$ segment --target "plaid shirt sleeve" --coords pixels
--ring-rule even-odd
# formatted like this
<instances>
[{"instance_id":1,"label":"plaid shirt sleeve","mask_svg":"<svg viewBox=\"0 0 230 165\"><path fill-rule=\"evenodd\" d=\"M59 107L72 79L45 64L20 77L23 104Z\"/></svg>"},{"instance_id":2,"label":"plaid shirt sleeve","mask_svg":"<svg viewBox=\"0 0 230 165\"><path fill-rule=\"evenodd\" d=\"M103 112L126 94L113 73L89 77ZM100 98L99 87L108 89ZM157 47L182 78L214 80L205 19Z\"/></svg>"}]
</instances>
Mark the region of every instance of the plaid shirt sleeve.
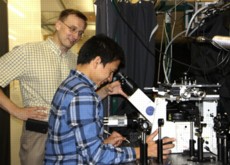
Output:
<instances>
[{"instance_id":1,"label":"plaid shirt sleeve","mask_svg":"<svg viewBox=\"0 0 230 165\"><path fill-rule=\"evenodd\" d=\"M0 58L0 86L4 87L8 85L11 81L15 79L19 76L23 74L26 69L26 62L25 64L26 58L26 54L24 51L24 46L19 46L17 47L16 47L11 51L7 53Z\"/></svg>"},{"instance_id":2,"label":"plaid shirt sleeve","mask_svg":"<svg viewBox=\"0 0 230 165\"><path fill-rule=\"evenodd\" d=\"M100 115L100 111L103 111L101 102L98 99L97 95L94 93L86 92L82 92L77 96L75 96L72 100L70 104L69 110L67 113L68 123L73 127L76 140L77 151L87 162L87 164L118 164L122 162L129 162L135 160L135 154L133 148L129 147L125 147L117 148L114 147L110 144L104 144L103 141L104 140L102 136L103 128L102 120L103 116Z\"/></svg>"}]
</instances>

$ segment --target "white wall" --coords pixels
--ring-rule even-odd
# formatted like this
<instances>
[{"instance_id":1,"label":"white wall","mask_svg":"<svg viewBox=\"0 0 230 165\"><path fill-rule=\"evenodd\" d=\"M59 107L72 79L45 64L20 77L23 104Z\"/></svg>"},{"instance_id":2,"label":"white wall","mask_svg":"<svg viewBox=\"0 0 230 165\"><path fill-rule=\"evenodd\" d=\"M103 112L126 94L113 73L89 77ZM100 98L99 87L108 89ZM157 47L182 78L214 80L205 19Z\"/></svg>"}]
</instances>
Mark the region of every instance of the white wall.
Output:
<instances>
[{"instance_id":1,"label":"white wall","mask_svg":"<svg viewBox=\"0 0 230 165\"><path fill-rule=\"evenodd\" d=\"M8 14L9 36L9 50L11 50L14 46L25 43L30 42L36 41L40 41L42 40L41 29L41 7L40 0L8 0ZM22 121L19 120L13 117L11 117L11 126L10 131L11 135L11 164L14 165L20 165L19 152L19 148L20 140L22 125ZM11 83L10 88L10 96L13 101L20 106L22 106L22 104L20 92L19 85L17 81L15 81Z\"/></svg>"}]
</instances>

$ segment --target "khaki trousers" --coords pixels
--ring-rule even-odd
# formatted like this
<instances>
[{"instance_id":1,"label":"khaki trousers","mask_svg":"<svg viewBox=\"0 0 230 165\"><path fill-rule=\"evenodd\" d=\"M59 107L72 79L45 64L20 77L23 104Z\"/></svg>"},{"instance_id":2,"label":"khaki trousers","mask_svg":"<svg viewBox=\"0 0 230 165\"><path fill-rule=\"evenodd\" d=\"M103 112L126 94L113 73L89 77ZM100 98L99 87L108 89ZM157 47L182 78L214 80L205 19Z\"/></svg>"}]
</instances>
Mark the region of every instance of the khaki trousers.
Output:
<instances>
[{"instance_id":1,"label":"khaki trousers","mask_svg":"<svg viewBox=\"0 0 230 165\"><path fill-rule=\"evenodd\" d=\"M47 134L44 134L31 131L27 131L25 128L25 121L23 127L22 131L20 148L19 155L20 157L21 165L43 165L44 156L45 148L45 143L47 138Z\"/></svg>"}]
</instances>

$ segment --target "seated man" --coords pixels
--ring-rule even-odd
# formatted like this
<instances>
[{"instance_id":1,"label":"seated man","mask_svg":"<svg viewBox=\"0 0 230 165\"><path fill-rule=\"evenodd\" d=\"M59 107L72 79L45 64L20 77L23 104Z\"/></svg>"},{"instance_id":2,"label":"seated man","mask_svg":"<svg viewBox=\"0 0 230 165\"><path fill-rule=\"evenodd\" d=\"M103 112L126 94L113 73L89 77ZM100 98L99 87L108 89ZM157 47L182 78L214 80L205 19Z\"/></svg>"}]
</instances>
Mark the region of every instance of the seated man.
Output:
<instances>
[{"instance_id":1,"label":"seated man","mask_svg":"<svg viewBox=\"0 0 230 165\"><path fill-rule=\"evenodd\" d=\"M122 48L113 40L103 35L96 35L88 40L82 47L79 53L76 70L72 70L66 80L59 86L53 99L52 104L49 121L49 127L48 138L46 144L45 158L44 163L47 165L59 164L74 165L116 164L120 164L126 162L130 162L140 158L140 148L124 147L119 147L122 142L125 138L115 131L106 139L103 138L103 134L104 130L103 125L103 107L100 96L96 94L96 89L108 82L112 82L113 75L117 70L122 62L124 62L124 54ZM148 156L153 157L157 157L157 144L152 140L157 134L157 130L146 139L148 146ZM119 81L110 88L110 94L121 94L125 96L124 92L122 91ZM163 146L163 150L164 158L166 158L170 152L170 149L174 147L172 143ZM165 138L163 143L172 142L176 139L173 138Z\"/></svg>"}]
</instances>

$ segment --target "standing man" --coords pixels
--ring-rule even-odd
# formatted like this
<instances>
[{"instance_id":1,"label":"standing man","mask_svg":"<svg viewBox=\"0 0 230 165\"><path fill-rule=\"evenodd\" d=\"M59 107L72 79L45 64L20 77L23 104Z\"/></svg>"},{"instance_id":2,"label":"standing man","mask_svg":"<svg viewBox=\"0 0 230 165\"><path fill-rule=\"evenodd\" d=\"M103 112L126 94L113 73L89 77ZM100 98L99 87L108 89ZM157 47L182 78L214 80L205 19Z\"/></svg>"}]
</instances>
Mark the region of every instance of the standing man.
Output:
<instances>
[{"instance_id":1,"label":"standing man","mask_svg":"<svg viewBox=\"0 0 230 165\"><path fill-rule=\"evenodd\" d=\"M85 15L79 11L69 9L62 11L55 25L56 30L53 36L45 41L33 43L28 43L17 47L0 58L0 87L5 88L12 80L20 80L20 85L24 107L19 107L12 102L3 92L0 88L0 106L12 115L20 119L25 120L23 127L21 139L20 154L21 165L42 165L44 157L45 143L47 137L47 133L42 133L26 129L26 123L28 118L39 120L43 120L47 121L51 102L54 94L57 88L68 75L70 70L75 68L76 64L76 55L71 52L70 48L81 39L87 25L87 19ZM33 123L35 128L39 128L41 126L39 121L35 123Z\"/></svg>"},{"instance_id":2,"label":"standing man","mask_svg":"<svg viewBox=\"0 0 230 165\"><path fill-rule=\"evenodd\" d=\"M99 165L120 164L126 162L130 162L140 158L140 148L124 147L118 147L125 139L121 135L113 133L108 139L103 139L103 134L104 130L103 125L103 106L101 101L102 99L95 91L104 84L112 81L114 73L116 72L119 67L120 63L124 62L124 54L122 48L113 40L103 35L97 35L87 40L80 50L77 65L77 70L71 70L70 74L62 83L57 90L53 99L50 113L48 137L46 142L45 165ZM153 139L157 134L157 130L146 139L148 146L148 156L153 157L157 157L157 144ZM174 144L165 144L163 148L164 159L170 154L170 149L174 147ZM165 138L162 143L172 142L176 139L173 138Z\"/></svg>"}]
</instances>

